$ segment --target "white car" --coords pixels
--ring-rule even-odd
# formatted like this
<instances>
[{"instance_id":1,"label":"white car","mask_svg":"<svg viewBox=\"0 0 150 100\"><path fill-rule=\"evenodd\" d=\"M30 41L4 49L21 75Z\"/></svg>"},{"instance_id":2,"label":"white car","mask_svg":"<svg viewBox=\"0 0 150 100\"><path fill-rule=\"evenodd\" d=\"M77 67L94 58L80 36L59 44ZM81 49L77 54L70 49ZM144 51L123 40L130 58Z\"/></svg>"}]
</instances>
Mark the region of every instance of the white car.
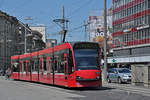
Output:
<instances>
[{"instance_id":1,"label":"white car","mask_svg":"<svg viewBox=\"0 0 150 100\"><path fill-rule=\"evenodd\" d=\"M111 68L113 69L109 69L107 75L107 79L108 83L113 82L118 82L119 84L123 82L127 82L125 83L130 82L131 82L131 73L130 69L126 68Z\"/></svg>"}]
</instances>

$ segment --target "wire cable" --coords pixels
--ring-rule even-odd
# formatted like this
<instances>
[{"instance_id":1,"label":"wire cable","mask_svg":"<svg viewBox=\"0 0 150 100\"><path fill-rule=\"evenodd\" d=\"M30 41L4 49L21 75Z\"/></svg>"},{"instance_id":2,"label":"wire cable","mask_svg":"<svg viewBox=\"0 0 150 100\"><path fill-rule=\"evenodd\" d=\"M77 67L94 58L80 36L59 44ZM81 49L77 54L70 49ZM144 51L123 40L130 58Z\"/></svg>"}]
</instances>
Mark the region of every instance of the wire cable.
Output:
<instances>
[{"instance_id":1,"label":"wire cable","mask_svg":"<svg viewBox=\"0 0 150 100\"><path fill-rule=\"evenodd\" d=\"M92 2L94 0L89 0L82 5L73 11L71 11L73 12L69 14L71 15L66 18L71 19L78 11L79 13L80 8L81 9Z\"/></svg>"}]
</instances>

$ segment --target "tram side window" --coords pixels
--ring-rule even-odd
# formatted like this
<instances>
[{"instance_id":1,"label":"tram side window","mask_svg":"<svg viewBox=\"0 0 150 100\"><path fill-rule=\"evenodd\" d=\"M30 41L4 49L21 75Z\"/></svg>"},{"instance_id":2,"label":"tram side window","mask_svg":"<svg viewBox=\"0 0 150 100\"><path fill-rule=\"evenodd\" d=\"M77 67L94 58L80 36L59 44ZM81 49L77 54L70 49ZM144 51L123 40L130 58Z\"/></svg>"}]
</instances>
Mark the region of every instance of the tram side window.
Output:
<instances>
[{"instance_id":1,"label":"tram side window","mask_svg":"<svg viewBox=\"0 0 150 100\"><path fill-rule=\"evenodd\" d=\"M29 70L29 64L30 63L26 62L26 72L30 71Z\"/></svg>"},{"instance_id":2,"label":"tram side window","mask_svg":"<svg viewBox=\"0 0 150 100\"><path fill-rule=\"evenodd\" d=\"M60 68L59 69L60 73L64 73L64 53L63 53L59 56L60 58Z\"/></svg>"},{"instance_id":3,"label":"tram side window","mask_svg":"<svg viewBox=\"0 0 150 100\"><path fill-rule=\"evenodd\" d=\"M53 58L55 59L54 62L55 72L59 72L58 69L58 57Z\"/></svg>"},{"instance_id":4,"label":"tram side window","mask_svg":"<svg viewBox=\"0 0 150 100\"><path fill-rule=\"evenodd\" d=\"M32 72L38 71L38 59L33 58L31 62Z\"/></svg>"},{"instance_id":5,"label":"tram side window","mask_svg":"<svg viewBox=\"0 0 150 100\"><path fill-rule=\"evenodd\" d=\"M19 72L19 64L13 64L13 68L12 66L13 69L13 72Z\"/></svg>"},{"instance_id":6,"label":"tram side window","mask_svg":"<svg viewBox=\"0 0 150 100\"><path fill-rule=\"evenodd\" d=\"M34 63L35 68L35 72L36 70L38 73L39 67L39 62L37 58Z\"/></svg>"},{"instance_id":7,"label":"tram side window","mask_svg":"<svg viewBox=\"0 0 150 100\"><path fill-rule=\"evenodd\" d=\"M27 65L27 70L25 71L30 72L31 72L31 69L30 62L26 63L27 64L26 67Z\"/></svg>"},{"instance_id":8,"label":"tram side window","mask_svg":"<svg viewBox=\"0 0 150 100\"><path fill-rule=\"evenodd\" d=\"M40 60L39 65L40 68L39 69L40 73L42 70L42 66L43 68L42 63L43 63L42 60Z\"/></svg>"},{"instance_id":9,"label":"tram side window","mask_svg":"<svg viewBox=\"0 0 150 100\"><path fill-rule=\"evenodd\" d=\"M31 62L29 62L28 65L28 72L31 72Z\"/></svg>"},{"instance_id":10,"label":"tram side window","mask_svg":"<svg viewBox=\"0 0 150 100\"><path fill-rule=\"evenodd\" d=\"M31 67L31 71L34 72L35 70L34 65L34 61L32 59L30 62Z\"/></svg>"},{"instance_id":11,"label":"tram side window","mask_svg":"<svg viewBox=\"0 0 150 100\"><path fill-rule=\"evenodd\" d=\"M22 63L24 64L24 72L26 72L26 62Z\"/></svg>"},{"instance_id":12,"label":"tram side window","mask_svg":"<svg viewBox=\"0 0 150 100\"><path fill-rule=\"evenodd\" d=\"M23 63L20 62L19 64L20 66L20 72L23 72Z\"/></svg>"},{"instance_id":13,"label":"tram side window","mask_svg":"<svg viewBox=\"0 0 150 100\"><path fill-rule=\"evenodd\" d=\"M45 56L43 60L44 62L43 61L44 67L44 71L47 71L47 67L46 64L47 66L46 62L47 64L46 58Z\"/></svg>"},{"instance_id":14,"label":"tram side window","mask_svg":"<svg viewBox=\"0 0 150 100\"><path fill-rule=\"evenodd\" d=\"M60 73L64 73L64 63L62 58L64 57L62 55L64 54L60 55L59 54L58 63L58 72Z\"/></svg>"},{"instance_id":15,"label":"tram side window","mask_svg":"<svg viewBox=\"0 0 150 100\"><path fill-rule=\"evenodd\" d=\"M74 66L73 63L72 52L69 56L69 49L65 50L63 50L58 52L57 51L55 55L54 62L55 72L58 73L64 73L65 67L66 66L67 70L66 68L66 73L71 74L72 73L74 68L72 67ZM64 59L64 54L67 54L67 57L65 58Z\"/></svg>"},{"instance_id":16,"label":"tram side window","mask_svg":"<svg viewBox=\"0 0 150 100\"><path fill-rule=\"evenodd\" d=\"M55 69L55 72L58 73L64 73L64 51L61 51L57 52L57 55L55 55L54 65Z\"/></svg>"}]
</instances>

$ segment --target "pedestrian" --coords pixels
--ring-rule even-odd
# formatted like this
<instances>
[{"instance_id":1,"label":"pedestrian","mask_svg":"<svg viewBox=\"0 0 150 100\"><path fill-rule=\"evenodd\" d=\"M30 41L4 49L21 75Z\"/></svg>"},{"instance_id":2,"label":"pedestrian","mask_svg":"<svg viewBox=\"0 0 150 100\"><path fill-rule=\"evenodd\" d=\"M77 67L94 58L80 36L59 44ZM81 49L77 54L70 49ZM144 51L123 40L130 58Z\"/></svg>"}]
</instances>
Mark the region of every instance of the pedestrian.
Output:
<instances>
[{"instance_id":1,"label":"pedestrian","mask_svg":"<svg viewBox=\"0 0 150 100\"><path fill-rule=\"evenodd\" d=\"M11 70L12 69L8 68L5 73L6 73L5 76L6 79L10 79L11 75Z\"/></svg>"},{"instance_id":2,"label":"pedestrian","mask_svg":"<svg viewBox=\"0 0 150 100\"><path fill-rule=\"evenodd\" d=\"M11 68L8 68L8 79L10 79L11 75Z\"/></svg>"},{"instance_id":3,"label":"pedestrian","mask_svg":"<svg viewBox=\"0 0 150 100\"><path fill-rule=\"evenodd\" d=\"M7 81L8 77L8 70L9 69L5 70L5 78Z\"/></svg>"}]
</instances>

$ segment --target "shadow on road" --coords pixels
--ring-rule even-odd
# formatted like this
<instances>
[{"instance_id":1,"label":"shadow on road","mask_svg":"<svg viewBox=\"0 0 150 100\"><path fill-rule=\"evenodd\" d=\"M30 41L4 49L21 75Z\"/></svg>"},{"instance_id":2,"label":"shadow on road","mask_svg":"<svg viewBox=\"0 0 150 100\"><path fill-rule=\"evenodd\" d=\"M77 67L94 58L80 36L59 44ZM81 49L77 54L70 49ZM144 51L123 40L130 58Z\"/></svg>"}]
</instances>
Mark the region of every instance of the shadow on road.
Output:
<instances>
[{"instance_id":1,"label":"shadow on road","mask_svg":"<svg viewBox=\"0 0 150 100\"><path fill-rule=\"evenodd\" d=\"M82 88L67 88L70 90L83 91L92 91L101 90L99 91L103 90L101 91L106 90L111 90L116 88L104 87L84 87Z\"/></svg>"},{"instance_id":2,"label":"shadow on road","mask_svg":"<svg viewBox=\"0 0 150 100\"><path fill-rule=\"evenodd\" d=\"M101 90L99 91L103 90L101 91L106 90L110 90L115 89L117 88L106 87L108 86L98 87L84 87L74 88L70 88L62 86L54 85L42 83L37 82L33 82L22 80L13 80L16 81L20 81L29 83L42 84L40 85L50 86L58 88L60 88L68 90L82 91L97 91Z\"/></svg>"}]
</instances>

